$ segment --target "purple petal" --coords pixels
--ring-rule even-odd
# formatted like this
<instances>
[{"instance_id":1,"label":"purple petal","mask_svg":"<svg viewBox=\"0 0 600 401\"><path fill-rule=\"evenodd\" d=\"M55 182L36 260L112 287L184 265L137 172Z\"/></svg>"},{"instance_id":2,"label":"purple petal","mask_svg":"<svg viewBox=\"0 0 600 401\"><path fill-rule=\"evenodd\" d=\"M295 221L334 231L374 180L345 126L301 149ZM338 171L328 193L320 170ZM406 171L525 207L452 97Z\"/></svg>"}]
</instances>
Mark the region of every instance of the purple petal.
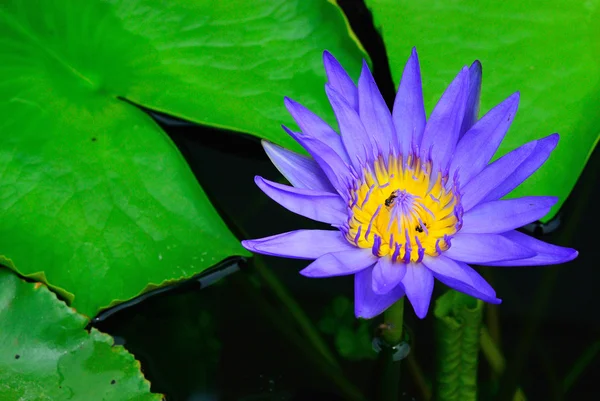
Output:
<instances>
[{"instance_id":1,"label":"purple petal","mask_svg":"<svg viewBox=\"0 0 600 401\"><path fill-rule=\"evenodd\" d=\"M461 128L459 138L463 135L474 125L478 118L480 105L481 82L482 78L482 67L480 62L477 60L472 63L469 69L469 92L466 105L465 114Z\"/></svg>"},{"instance_id":2,"label":"purple petal","mask_svg":"<svg viewBox=\"0 0 600 401\"><path fill-rule=\"evenodd\" d=\"M532 141L510 152L486 167L483 171L473 178L462 190L461 204L465 212L469 210L478 204L492 191L501 183L509 177L515 170L531 153L536 146L536 141Z\"/></svg>"},{"instance_id":3,"label":"purple petal","mask_svg":"<svg viewBox=\"0 0 600 401\"><path fill-rule=\"evenodd\" d=\"M348 197L348 189L353 179L350 175L348 166L339 156L335 151L321 141L291 131L287 127L283 126L284 130L302 146L305 148L317 163L332 185L342 197Z\"/></svg>"},{"instance_id":4,"label":"purple petal","mask_svg":"<svg viewBox=\"0 0 600 401\"><path fill-rule=\"evenodd\" d=\"M348 220L347 206L340 196L332 193L292 187L267 180L259 176L255 176L255 182L262 191L273 200L292 212L311 219L317 221L340 226Z\"/></svg>"},{"instance_id":5,"label":"purple petal","mask_svg":"<svg viewBox=\"0 0 600 401\"><path fill-rule=\"evenodd\" d=\"M497 298L494 290L476 271L466 264L462 262L455 261L442 255L435 257L428 256L426 255L423 260L423 264L432 271L435 277L440 281L449 287L474 297L490 303L498 304L502 302Z\"/></svg>"},{"instance_id":6,"label":"purple petal","mask_svg":"<svg viewBox=\"0 0 600 401\"><path fill-rule=\"evenodd\" d=\"M452 259L463 262L477 264L500 261L526 258L534 256L535 252L498 234L464 234L460 232L451 240L451 246L448 250L444 251L443 255Z\"/></svg>"},{"instance_id":7,"label":"purple petal","mask_svg":"<svg viewBox=\"0 0 600 401\"><path fill-rule=\"evenodd\" d=\"M502 236L521 245L526 247L537 254L532 257L516 260L487 263L487 265L494 266L527 266L550 265L564 263L572 260L576 258L578 254L576 250L569 248L549 244L517 231L512 231L502 234Z\"/></svg>"},{"instance_id":8,"label":"purple petal","mask_svg":"<svg viewBox=\"0 0 600 401\"><path fill-rule=\"evenodd\" d=\"M469 84L469 70L465 66L448 87L435 107L426 125L420 147L422 158L426 159L430 156L436 166L443 170L447 167L449 161L455 149L464 116L468 94Z\"/></svg>"},{"instance_id":9,"label":"purple petal","mask_svg":"<svg viewBox=\"0 0 600 401\"><path fill-rule=\"evenodd\" d=\"M339 93L334 90L329 84L325 84L325 89L335 114L339 127L343 143L351 163L358 171L362 170L361 161L372 160L374 153L373 143L368 135L358 114L342 97Z\"/></svg>"},{"instance_id":10,"label":"purple petal","mask_svg":"<svg viewBox=\"0 0 600 401\"><path fill-rule=\"evenodd\" d=\"M304 269L299 272L303 275L311 278L319 277L329 277L353 274L370 267L377 262L377 258L372 253L370 249L362 248L353 248L353 249L326 254L320 257Z\"/></svg>"},{"instance_id":11,"label":"purple petal","mask_svg":"<svg viewBox=\"0 0 600 401\"><path fill-rule=\"evenodd\" d=\"M340 135L333 130L330 126L319 117L302 105L285 96L284 104L298 125L304 136L314 138L325 144L335 151L341 159L348 163L349 159L342 142Z\"/></svg>"},{"instance_id":12,"label":"purple petal","mask_svg":"<svg viewBox=\"0 0 600 401\"><path fill-rule=\"evenodd\" d=\"M298 230L259 239L249 240L242 241L242 245L250 251L261 254L291 258L302 259L315 259L320 257L325 254L347 250L355 249L346 239L343 233L337 230Z\"/></svg>"},{"instance_id":13,"label":"purple petal","mask_svg":"<svg viewBox=\"0 0 600 401\"><path fill-rule=\"evenodd\" d=\"M402 263L393 263L390 257L381 257L373 269L373 291L377 294L386 294L396 287L400 283L406 272L406 265Z\"/></svg>"},{"instance_id":14,"label":"purple petal","mask_svg":"<svg viewBox=\"0 0 600 401\"><path fill-rule=\"evenodd\" d=\"M363 59L363 68L358 82L359 104L359 114L368 135L373 138L377 147L380 152L386 159L391 151L391 147L395 147L396 137L390 112L378 88L366 62Z\"/></svg>"},{"instance_id":15,"label":"purple petal","mask_svg":"<svg viewBox=\"0 0 600 401\"><path fill-rule=\"evenodd\" d=\"M323 56L323 60L327 76L328 82L333 88L335 90L342 95L342 96L350 106L356 110L358 110L358 95L357 88L353 81L341 65L329 51L324 51Z\"/></svg>"},{"instance_id":16,"label":"purple petal","mask_svg":"<svg viewBox=\"0 0 600 401\"><path fill-rule=\"evenodd\" d=\"M334 193L335 189L331 184L323 172L315 161L309 157L296 153L279 146L263 140L262 145L270 159L283 176L295 187Z\"/></svg>"},{"instance_id":17,"label":"purple petal","mask_svg":"<svg viewBox=\"0 0 600 401\"><path fill-rule=\"evenodd\" d=\"M432 272L420 263L411 263L407 265L406 274L402 280L402 284L406 292L406 294L417 316L422 319L426 316L429 306L434 285L434 280Z\"/></svg>"},{"instance_id":18,"label":"purple petal","mask_svg":"<svg viewBox=\"0 0 600 401\"><path fill-rule=\"evenodd\" d=\"M546 161L557 144L559 139L559 134L553 134L538 140L535 147L528 157L515 168L514 172L507 177L492 190L484 199L484 201L495 200L499 199L509 193L537 170Z\"/></svg>"},{"instance_id":19,"label":"purple petal","mask_svg":"<svg viewBox=\"0 0 600 401\"><path fill-rule=\"evenodd\" d=\"M370 319L382 313L398 300L404 296L404 289L400 284L383 296L373 292L372 285L372 267L361 271L355 275L355 314L357 318Z\"/></svg>"},{"instance_id":20,"label":"purple petal","mask_svg":"<svg viewBox=\"0 0 600 401\"><path fill-rule=\"evenodd\" d=\"M413 144L418 146L421 142L423 133L426 123L426 118L423 99L421 77L418 56L414 47L405 67L403 73L393 107L393 120L397 138L402 154L406 157L412 150Z\"/></svg>"},{"instance_id":21,"label":"purple petal","mask_svg":"<svg viewBox=\"0 0 600 401\"><path fill-rule=\"evenodd\" d=\"M519 103L519 93L515 93L504 101L492 109L467 132L459 142L452 160L450 170L450 176L453 176L455 171L458 170L460 182L464 185L468 183L471 179L485 168L498 148L513 120Z\"/></svg>"},{"instance_id":22,"label":"purple petal","mask_svg":"<svg viewBox=\"0 0 600 401\"><path fill-rule=\"evenodd\" d=\"M537 220L546 215L554 204L558 201L558 197L544 196L533 196L514 199L493 201L485 203L481 203L464 214L462 227L460 233L501 233L518 228Z\"/></svg>"}]
</instances>

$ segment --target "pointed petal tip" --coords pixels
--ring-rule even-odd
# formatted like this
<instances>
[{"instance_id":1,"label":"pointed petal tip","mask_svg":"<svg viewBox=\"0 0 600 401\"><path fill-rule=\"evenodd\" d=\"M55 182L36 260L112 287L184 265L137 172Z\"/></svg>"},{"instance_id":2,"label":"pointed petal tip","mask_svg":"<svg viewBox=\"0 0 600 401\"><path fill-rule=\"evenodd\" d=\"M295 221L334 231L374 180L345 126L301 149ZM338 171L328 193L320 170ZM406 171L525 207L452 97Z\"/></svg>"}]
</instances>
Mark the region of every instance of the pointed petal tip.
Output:
<instances>
[{"instance_id":1,"label":"pointed petal tip","mask_svg":"<svg viewBox=\"0 0 600 401\"><path fill-rule=\"evenodd\" d=\"M356 318L369 319L373 317L365 313L364 312L363 308L359 307L359 306L355 301L355 305L354 312Z\"/></svg>"},{"instance_id":2,"label":"pointed petal tip","mask_svg":"<svg viewBox=\"0 0 600 401\"><path fill-rule=\"evenodd\" d=\"M520 100L520 91L516 91L507 98L507 100L511 99L511 102L516 102L518 104Z\"/></svg>"},{"instance_id":3,"label":"pointed petal tip","mask_svg":"<svg viewBox=\"0 0 600 401\"><path fill-rule=\"evenodd\" d=\"M419 65L419 59L417 50L415 45L415 47L412 48L411 53L408 59L406 64L409 65L413 65L416 67L420 66Z\"/></svg>"},{"instance_id":4,"label":"pointed petal tip","mask_svg":"<svg viewBox=\"0 0 600 401\"><path fill-rule=\"evenodd\" d=\"M427 305L427 308L423 308L415 309L414 305L413 304L413 308L416 315L419 319L423 319L427 316L428 310L428 306L430 305Z\"/></svg>"},{"instance_id":5,"label":"pointed petal tip","mask_svg":"<svg viewBox=\"0 0 600 401\"><path fill-rule=\"evenodd\" d=\"M264 178L258 175L255 175L254 177L254 181L256 185L260 187L265 184Z\"/></svg>"},{"instance_id":6,"label":"pointed petal tip","mask_svg":"<svg viewBox=\"0 0 600 401\"><path fill-rule=\"evenodd\" d=\"M573 250L573 252L569 260L573 260L574 259L578 256L579 252L577 250Z\"/></svg>"},{"instance_id":7,"label":"pointed petal tip","mask_svg":"<svg viewBox=\"0 0 600 401\"><path fill-rule=\"evenodd\" d=\"M242 240L241 243L242 246L246 249L250 251L254 251L255 248L253 240Z\"/></svg>"},{"instance_id":8,"label":"pointed petal tip","mask_svg":"<svg viewBox=\"0 0 600 401\"><path fill-rule=\"evenodd\" d=\"M432 294L434 286L434 276L431 270L430 270L422 263L411 264L407 268L406 274L401 283L406 291L407 298L411 305L416 315L421 319L425 318L428 312L430 306Z\"/></svg>"},{"instance_id":9,"label":"pointed petal tip","mask_svg":"<svg viewBox=\"0 0 600 401\"><path fill-rule=\"evenodd\" d=\"M519 260L511 261L506 261L506 266L511 267L510 262L514 262L514 267L535 266L545 266L562 264L570 262L577 258L579 253L577 250L570 248L563 248L561 254L552 256L548 255L544 255L547 257L542 261L528 264L518 264ZM541 251L538 255L542 255Z\"/></svg>"},{"instance_id":10,"label":"pointed petal tip","mask_svg":"<svg viewBox=\"0 0 600 401\"><path fill-rule=\"evenodd\" d=\"M475 59L469 68L470 70L477 71L480 75L482 71L482 63L479 61L481 60Z\"/></svg>"},{"instance_id":11,"label":"pointed petal tip","mask_svg":"<svg viewBox=\"0 0 600 401\"><path fill-rule=\"evenodd\" d=\"M333 69L338 68L342 68L340 63L339 62L332 53L327 50L323 50L323 63L326 70L326 73L328 73Z\"/></svg>"},{"instance_id":12,"label":"pointed petal tip","mask_svg":"<svg viewBox=\"0 0 600 401\"><path fill-rule=\"evenodd\" d=\"M307 269L309 268L305 268L299 271L299 273L305 277L312 278L316 276L312 275L310 270Z\"/></svg>"},{"instance_id":13,"label":"pointed petal tip","mask_svg":"<svg viewBox=\"0 0 600 401\"><path fill-rule=\"evenodd\" d=\"M508 105L508 107L511 112L511 114L507 117L510 119L514 119L516 113L518 109L520 101L520 92L516 91L508 97L505 101Z\"/></svg>"},{"instance_id":14,"label":"pointed petal tip","mask_svg":"<svg viewBox=\"0 0 600 401\"><path fill-rule=\"evenodd\" d=\"M293 138L295 139L295 135L296 136L294 132L286 126L282 124L281 126L284 131Z\"/></svg>"},{"instance_id":15,"label":"pointed petal tip","mask_svg":"<svg viewBox=\"0 0 600 401\"><path fill-rule=\"evenodd\" d=\"M295 120L295 113L298 113L303 111L306 109L303 105L287 96L284 96L284 105L286 108L294 118Z\"/></svg>"},{"instance_id":16,"label":"pointed petal tip","mask_svg":"<svg viewBox=\"0 0 600 401\"><path fill-rule=\"evenodd\" d=\"M579 253L577 250L573 249L571 249L572 251L570 254L565 257L562 263L564 263L569 262L573 260L577 257Z\"/></svg>"},{"instance_id":17,"label":"pointed petal tip","mask_svg":"<svg viewBox=\"0 0 600 401\"><path fill-rule=\"evenodd\" d=\"M364 80L364 79L368 79L374 81L374 79L370 68L366 60L363 57L362 62L362 64L361 73L359 77L359 88L361 86L360 82Z\"/></svg>"},{"instance_id":18,"label":"pointed petal tip","mask_svg":"<svg viewBox=\"0 0 600 401\"><path fill-rule=\"evenodd\" d=\"M269 255L269 253L264 253L261 248L261 244L265 243L264 242L263 239L251 239L249 240L243 240L242 239L241 244L245 249L254 253L266 254Z\"/></svg>"},{"instance_id":19,"label":"pointed petal tip","mask_svg":"<svg viewBox=\"0 0 600 401\"><path fill-rule=\"evenodd\" d=\"M411 50L411 53L407 61L407 64L413 64L417 66L419 65L419 59L417 49L415 45Z\"/></svg>"},{"instance_id":20,"label":"pointed petal tip","mask_svg":"<svg viewBox=\"0 0 600 401\"><path fill-rule=\"evenodd\" d=\"M558 133L554 133L545 137L529 142L539 146L539 145L544 144L543 148L548 152L552 152L557 145L560 139L560 135ZM548 145L548 148L544 147Z\"/></svg>"},{"instance_id":21,"label":"pointed petal tip","mask_svg":"<svg viewBox=\"0 0 600 401\"><path fill-rule=\"evenodd\" d=\"M378 313L380 314L375 314L370 311L366 311L361 308L359 308L355 306L355 318L368 319L366 320L371 319L384 312Z\"/></svg>"},{"instance_id":22,"label":"pointed petal tip","mask_svg":"<svg viewBox=\"0 0 600 401\"><path fill-rule=\"evenodd\" d=\"M261 140L261 145L267 154L270 152L276 151L277 147L278 146L269 141L264 139Z\"/></svg>"},{"instance_id":23,"label":"pointed petal tip","mask_svg":"<svg viewBox=\"0 0 600 401\"><path fill-rule=\"evenodd\" d=\"M271 157L271 154L276 153L288 150L275 143L265 139L261 139L261 145L269 157ZM285 127L282 124L282 129L283 127L285 131Z\"/></svg>"},{"instance_id":24,"label":"pointed petal tip","mask_svg":"<svg viewBox=\"0 0 600 401\"><path fill-rule=\"evenodd\" d=\"M548 196L545 198L549 199L547 201L549 207L552 207L561 199L557 196Z\"/></svg>"},{"instance_id":25,"label":"pointed petal tip","mask_svg":"<svg viewBox=\"0 0 600 401\"><path fill-rule=\"evenodd\" d=\"M546 139L554 143L554 147L555 146L558 144L560 137L561 136L557 133L554 133L542 139Z\"/></svg>"}]
</instances>

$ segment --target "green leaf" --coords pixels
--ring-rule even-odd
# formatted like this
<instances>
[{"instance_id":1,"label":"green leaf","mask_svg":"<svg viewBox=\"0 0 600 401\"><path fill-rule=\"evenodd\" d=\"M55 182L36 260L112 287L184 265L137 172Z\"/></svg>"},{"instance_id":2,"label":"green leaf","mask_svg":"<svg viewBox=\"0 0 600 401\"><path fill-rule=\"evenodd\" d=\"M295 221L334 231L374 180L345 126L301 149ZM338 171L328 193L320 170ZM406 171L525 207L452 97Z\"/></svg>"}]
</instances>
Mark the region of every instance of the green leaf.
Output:
<instances>
[{"instance_id":1,"label":"green leaf","mask_svg":"<svg viewBox=\"0 0 600 401\"><path fill-rule=\"evenodd\" d=\"M43 0L35 3L5 0L0 10L0 117L0 249L13 258L20 274L46 282L82 313L90 317L106 307L134 297L151 288L194 275L230 255L248 255L217 214L174 144L147 115L123 99L204 124L248 132L293 148L299 148L281 129L279 124L292 122L282 104L284 94L295 98L332 120L323 91L324 75L320 53L326 48L333 52L354 72L359 71L361 55L337 6L318 0L248 2L244 1L175 0L167 2L156 0Z\"/></svg>"},{"instance_id":2,"label":"green leaf","mask_svg":"<svg viewBox=\"0 0 600 401\"><path fill-rule=\"evenodd\" d=\"M332 52L354 76L358 77L363 54L351 33L340 9L329 2L321 0L216 1L210 0L170 0L167 8L164 2L155 0L110 0L116 15L125 30L149 44L131 57L136 78L123 95L133 102L195 122L253 134L298 151L302 151L299 145L283 132L281 124L291 125L293 121L283 105L283 97L287 96L299 101L333 125L335 120L324 92L325 75L322 63L322 53L326 49Z\"/></svg>"},{"instance_id":3,"label":"green leaf","mask_svg":"<svg viewBox=\"0 0 600 401\"><path fill-rule=\"evenodd\" d=\"M61 289L78 311L89 316L117 301L130 299L153 285L188 277L233 254L246 254L212 207L184 160L166 135L145 115L128 104L112 99L84 99L76 106L67 99L54 95L36 101L48 112L38 112L31 99L21 102L14 100L20 87L5 82L2 93L12 92L13 101L1 109L0 114L9 116L0 139L0 248L11 253L18 271L26 276L45 277L52 286ZM51 83L33 82L39 95L57 90Z\"/></svg>"},{"instance_id":4,"label":"green leaf","mask_svg":"<svg viewBox=\"0 0 600 401\"><path fill-rule=\"evenodd\" d=\"M478 364L480 332L483 309L483 302L460 292L450 290L436 300L434 314L436 318L435 329L437 369L435 380L435 399L439 401L477 401L477 368Z\"/></svg>"},{"instance_id":5,"label":"green leaf","mask_svg":"<svg viewBox=\"0 0 600 401\"><path fill-rule=\"evenodd\" d=\"M88 320L68 307L43 285L39 283L32 284L24 282L8 269L0 268L0 400L13 400L60 401L65 400L80 401L97 400L126 401L161 400L162 396L150 393L150 386L141 373L139 362L121 346L114 346L112 338L94 329L89 333L85 330Z\"/></svg>"},{"instance_id":6,"label":"green leaf","mask_svg":"<svg viewBox=\"0 0 600 401\"><path fill-rule=\"evenodd\" d=\"M600 29L597 23L600 10L598 0L576 3L553 0L526 5L520 0L470 2L420 1L366 0L384 40L394 80L398 83L412 47L416 46L420 54L426 108L430 111L461 67L478 58L483 64L482 112L486 112L516 90L521 92L520 110L496 156L502 155L526 142L559 132L561 136L560 143L546 164L526 182L512 193L511 197L530 195L555 195L560 197L560 201L545 218L552 217L569 194L599 138L600 118L597 111L600 98L597 88L600 77L600 67L598 49L600 45Z\"/></svg>"}]
</instances>

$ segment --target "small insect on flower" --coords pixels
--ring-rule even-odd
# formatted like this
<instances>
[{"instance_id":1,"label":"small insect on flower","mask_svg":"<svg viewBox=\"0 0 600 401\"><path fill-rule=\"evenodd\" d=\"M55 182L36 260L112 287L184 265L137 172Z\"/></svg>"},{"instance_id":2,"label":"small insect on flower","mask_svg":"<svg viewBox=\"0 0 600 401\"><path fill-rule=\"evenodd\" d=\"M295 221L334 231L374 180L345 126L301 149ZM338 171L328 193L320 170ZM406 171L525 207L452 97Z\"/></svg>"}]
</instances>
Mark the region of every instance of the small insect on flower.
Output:
<instances>
[{"instance_id":1,"label":"small insect on flower","mask_svg":"<svg viewBox=\"0 0 600 401\"><path fill-rule=\"evenodd\" d=\"M491 303L501 303L493 289L468 263L495 266L526 266L564 263L578 256L575 250L548 244L515 230L546 215L558 199L551 196L532 196L505 200L501 199L524 181L546 161L559 139L558 133L527 143L490 163L517 111L519 93L514 93L478 120L482 65L477 61L461 70L445 91L428 119L425 114L418 57L414 48L404 70L391 114L365 61L357 85L330 53L323 53L327 77L326 92L338 122L339 134L319 117L287 97L284 103L302 132L296 132L283 127L312 157L300 155L268 142L262 142L267 154L292 186L282 185L257 176L254 180L264 193L289 210L311 219L331 224L334 230L299 230L260 239L242 241L243 246L254 252L291 258L315 260L300 273L309 277L324 277L354 274L356 317L373 318L406 294L418 317L426 317L429 306L435 278L452 288Z\"/></svg>"},{"instance_id":2,"label":"small insect on flower","mask_svg":"<svg viewBox=\"0 0 600 401\"><path fill-rule=\"evenodd\" d=\"M385 206L389 208L390 207L393 205L394 201L397 197L396 191L393 191L390 195L385 201Z\"/></svg>"}]
</instances>

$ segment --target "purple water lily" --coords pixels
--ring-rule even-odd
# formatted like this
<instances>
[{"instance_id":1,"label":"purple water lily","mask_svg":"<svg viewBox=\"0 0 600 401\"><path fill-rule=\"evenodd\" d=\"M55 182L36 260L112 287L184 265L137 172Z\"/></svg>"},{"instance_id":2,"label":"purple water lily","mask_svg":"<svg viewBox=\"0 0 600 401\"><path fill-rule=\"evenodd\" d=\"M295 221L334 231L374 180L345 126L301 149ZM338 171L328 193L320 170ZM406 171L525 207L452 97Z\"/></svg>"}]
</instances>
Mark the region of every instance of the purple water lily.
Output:
<instances>
[{"instance_id":1,"label":"purple water lily","mask_svg":"<svg viewBox=\"0 0 600 401\"><path fill-rule=\"evenodd\" d=\"M406 294L418 317L426 317L429 306L435 278L454 289L491 303L501 303L494 290L468 263L493 266L524 266L558 264L575 259L578 251L545 243L514 230L546 215L558 199L554 196L537 196L500 200L533 173L546 161L559 139L558 133L527 143L489 164L513 120L518 106L519 93L513 94L478 120L482 65L478 62L463 68L445 91L427 122L425 114L418 57L414 48L405 68L391 114L365 62L357 86L333 56L325 51L324 62L328 80L325 89L337 119L341 136L320 118L301 105L286 97L285 104L302 132L295 132L283 127L312 157L303 156L267 142L262 144L274 164L293 186L282 185L257 176L255 181L264 193L290 211L333 226L336 230L298 230L260 239L242 241L243 246L254 252L291 258L316 259L300 273L311 278L355 274L355 313L357 317L373 318Z\"/></svg>"}]
</instances>

